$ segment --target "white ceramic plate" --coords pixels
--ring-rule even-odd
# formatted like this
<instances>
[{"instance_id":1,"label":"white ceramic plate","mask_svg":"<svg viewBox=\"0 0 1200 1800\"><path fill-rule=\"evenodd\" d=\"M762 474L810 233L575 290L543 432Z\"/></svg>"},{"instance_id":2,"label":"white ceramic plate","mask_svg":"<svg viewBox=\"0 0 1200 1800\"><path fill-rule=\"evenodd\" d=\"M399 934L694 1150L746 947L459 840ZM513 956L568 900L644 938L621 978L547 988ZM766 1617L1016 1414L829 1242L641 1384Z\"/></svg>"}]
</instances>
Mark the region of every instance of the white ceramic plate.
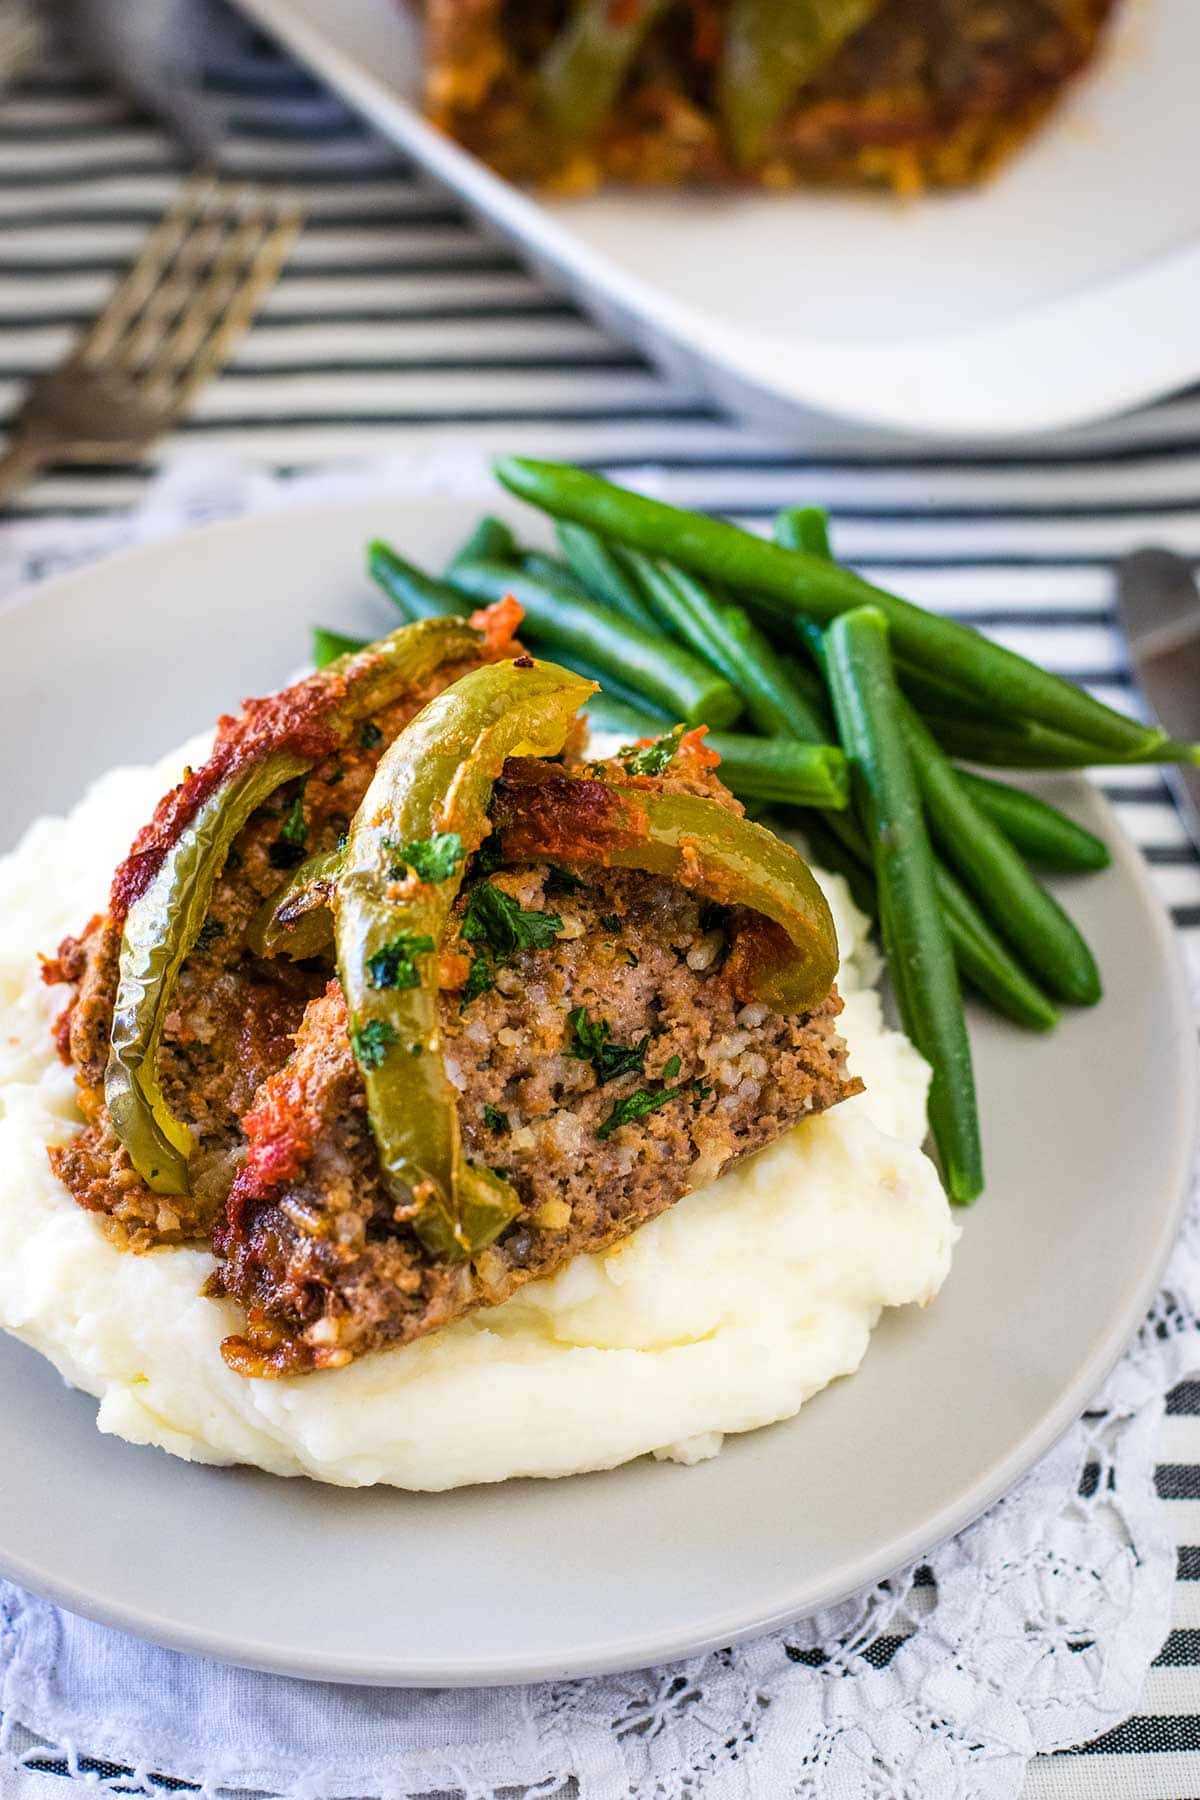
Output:
<instances>
[{"instance_id":1,"label":"white ceramic plate","mask_svg":"<svg viewBox=\"0 0 1200 1800\"><path fill-rule=\"evenodd\" d=\"M1148 400L1200 377L1200 185L1190 178L1200 147L1194 73L1200 65L1200 10L1193 0L1124 0L1108 51L1035 141L982 190L912 204L815 193L768 196L611 192L583 201L556 201L521 193L424 123L418 108L421 62L417 28L403 0L237 0L242 6L486 220L514 239L530 259L617 333L732 407L777 423L798 405L913 432L992 437L1074 425Z\"/></svg>"},{"instance_id":2,"label":"white ceramic plate","mask_svg":"<svg viewBox=\"0 0 1200 1800\"><path fill-rule=\"evenodd\" d=\"M304 1676L402 1684L491 1683L584 1674L686 1655L805 1613L891 1571L971 1520L1075 1419L1144 1315L1179 1218L1192 1139L1196 1083L1193 1024L1170 930L1136 856L1082 780L1048 783L1047 792L1113 841L1114 869L1071 886L1071 906L1095 945L1108 983L1105 1003L1041 1039L980 1014L973 1022L990 1183L964 1232L948 1284L933 1307L886 1316L859 1375L820 1394L795 1420L730 1441L718 1459L691 1469L644 1461L610 1473L427 1495L334 1489L249 1471L196 1467L97 1433L94 1402L65 1388L46 1362L9 1339L0 1342L0 1571L69 1607L177 1647ZM377 500L218 525L52 582L0 616L0 666L6 670L0 846L7 848L32 816L65 807L108 764L154 758L248 693L275 687L304 658L309 623L374 632L395 621L360 573L364 541L385 531L421 561L438 567L475 514L461 502Z\"/></svg>"}]
</instances>

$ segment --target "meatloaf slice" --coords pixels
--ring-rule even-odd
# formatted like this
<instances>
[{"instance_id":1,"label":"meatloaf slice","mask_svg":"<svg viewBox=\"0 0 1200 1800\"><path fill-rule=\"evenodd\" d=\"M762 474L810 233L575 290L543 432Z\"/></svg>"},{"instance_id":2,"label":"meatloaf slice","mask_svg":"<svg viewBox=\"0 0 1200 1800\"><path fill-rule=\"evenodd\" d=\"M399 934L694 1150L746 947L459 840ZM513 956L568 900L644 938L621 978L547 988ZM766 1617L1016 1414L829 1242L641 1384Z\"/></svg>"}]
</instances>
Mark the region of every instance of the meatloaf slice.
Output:
<instances>
[{"instance_id":1,"label":"meatloaf slice","mask_svg":"<svg viewBox=\"0 0 1200 1800\"><path fill-rule=\"evenodd\" d=\"M752 167L737 166L721 124L719 96L729 0L673 0L660 11L634 59L612 110L593 142L566 144L553 133L539 99L540 68L573 13L571 0L422 0L426 26L426 110L435 123L510 178L578 194L608 181L640 186L753 183L771 190L805 184L884 188L906 195L925 188L958 186L980 180L1017 147L1096 54L1118 0L883 0L797 94ZM807 8L797 8L797 34L805 34Z\"/></svg>"},{"instance_id":2,"label":"meatloaf slice","mask_svg":"<svg viewBox=\"0 0 1200 1800\"><path fill-rule=\"evenodd\" d=\"M524 1283L614 1243L801 1119L857 1092L835 1024L842 1004L835 991L807 1015L786 1017L739 997L733 943L745 916L642 872L589 871L586 882L542 862L483 875L526 910L553 914L561 925L548 948L520 950L493 971L494 985L471 999L457 937L471 889L460 895L442 960L440 1023L445 1067L460 1095L459 1114L468 1156L504 1172L522 1199L522 1213L474 1263L445 1264L428 1258L382 1184L338 983L310 1002L287 1065L263 1084L244 1122L250 1148L217 1234L220 1290L243 1304L248 1326L224 1346L227 1361L246 1375L278 1375L343 1365L367 1351L403 1345L480 1305L500 1302Z\"/></svg>"},{"instance_id":3,"label":"meatloaf slice","mask_svg":"<svg viewBox=\"0 0 1200 1800\"><path fill-rule=\"evenodd\" d=\"M319 758L308 776L285 785L250 818L235 842L213 892L207 919L180 973L158 1054L157 1075L173 1113L187 1124L195 1139L189 1194L162 1196L143 1182L111 1127L104 1092L122 933L119 885L143 843L167 838L187 822L180 805L206 772L202 768L164 798L116 878L108 912L93 919L78 938L67 938L43 971L46 980L67 982L75 990L55 1035L63 1055L75 1068L84 1130L49 1154L56 1173L82 1207L97 1214L116 1243L138 1251L208 1236L223 1206L246 1146L240 1120L264 1080L285 1062L309 1001L323 991L328 970L258 957L246 946L246 928L260 907L288 878L289 869L306 856L333 849L344 835L388 744L434 695L512 643L507 638L481 648L479 658L451 663L363 722L352 741ZM299 706L318 678L312 678L222 721L216 746L254 722L255 709L282 714Z\"/></svg>"}]
</instances>

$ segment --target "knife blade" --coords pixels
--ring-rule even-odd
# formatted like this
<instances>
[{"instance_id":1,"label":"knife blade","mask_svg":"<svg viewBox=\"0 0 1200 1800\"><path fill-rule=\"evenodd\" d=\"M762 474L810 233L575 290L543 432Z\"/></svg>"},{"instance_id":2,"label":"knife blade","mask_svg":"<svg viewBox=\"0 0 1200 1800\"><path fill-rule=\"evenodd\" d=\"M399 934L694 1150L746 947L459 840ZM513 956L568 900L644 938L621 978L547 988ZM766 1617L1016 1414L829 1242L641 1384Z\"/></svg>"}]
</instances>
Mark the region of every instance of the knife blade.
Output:
<instances>
[{"instance_id":1,"label":"knife blade","mask_svg":"<svg viewBox=\"0 0 1200 1800\"><path fill-rule=\"evenodd\" d=\"M1200 741L1200 591L1188 560L1164 547L1144 547L1124 557L1118 567L1118 605L1140 687L1158 723L1171 737L1187 742ZM1193 843L1200 847L1200 767L1184 766L1163 769Z\"/></svg>"}]
</instances>

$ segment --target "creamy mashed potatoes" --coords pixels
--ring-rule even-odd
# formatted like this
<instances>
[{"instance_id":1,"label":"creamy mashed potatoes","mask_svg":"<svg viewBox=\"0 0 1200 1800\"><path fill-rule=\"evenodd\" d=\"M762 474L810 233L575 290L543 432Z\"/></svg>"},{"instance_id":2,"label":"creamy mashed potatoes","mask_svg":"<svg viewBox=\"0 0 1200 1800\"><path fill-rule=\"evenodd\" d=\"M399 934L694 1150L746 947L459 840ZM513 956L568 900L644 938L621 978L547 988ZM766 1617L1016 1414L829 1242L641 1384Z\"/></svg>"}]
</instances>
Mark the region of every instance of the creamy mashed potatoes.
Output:
<instances>
[{"instance_id":1,"label":"creamy mashed potatoes","mask_svg":"<svg viewBox=\"0 0 1200 1800\"><path fill-rule=\"evenodd\" d=\"M100 1429L207 1463L243 1462L351 1486L380 1482L430 1490L518 1475L554 1476L615 1465L646 1452L691 1462L716 1453L725 1435L791 1416L819 1388L858 1367L882 1308L930 1300L946 1277L956 1230L933 1167L922 1153L926 1068L906 1039L885 1027L875 989L878 963L841 880L825 878L842 948L843 1023L852 1066L869 1091L796 1129L719 1181L689 1197L604 1255L577 1258L566 1270L401 1351L369 1357L343 1370L279 1382L244 1380L226 1368L217 1346L240 1323L235 1308L199 1297L213 1259L203 1249L161 1250L139 1257L117 1251L50 1173L45 1146L65 1139L77 1124L72 1073L55 1056L49 1028L66 995L39 982L36 959L101 905L113 867L162 792L206 752L199 742L155 768L116 770L100 780L70 817L41 820L0 867L0 1324L51 1358L67 1380L98 1397Z\"/></svg>"}]
</instances>

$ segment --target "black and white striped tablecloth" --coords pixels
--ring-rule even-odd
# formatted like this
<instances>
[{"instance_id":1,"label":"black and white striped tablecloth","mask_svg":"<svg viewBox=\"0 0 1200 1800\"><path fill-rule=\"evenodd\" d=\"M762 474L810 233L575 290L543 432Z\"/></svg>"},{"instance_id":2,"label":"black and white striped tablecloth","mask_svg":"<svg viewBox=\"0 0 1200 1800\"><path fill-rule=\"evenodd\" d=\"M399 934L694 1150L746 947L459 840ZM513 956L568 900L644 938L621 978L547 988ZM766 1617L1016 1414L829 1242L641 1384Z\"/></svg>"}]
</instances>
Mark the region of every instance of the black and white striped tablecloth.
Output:
<instances>
[{"instance_id":1,"label":"black and white striped tablecloth","mask_svg":"<svg viewBox=\"0 0 1200 1800\"><path fill-rule=\"evenodd\" d=\"M312 78L230 15L218 21L206 87L227 118L226 167L300 192L308 221L282 279L228 368L160 453L194 440L286 471L402 447L451 443L571 458L614 474L652 462L668 498L757 521L785 503L816 502L832 509L839 553L888 586L978 626L1120 706L1134 697L1113 610L1113 559L1136 544L1161 541L1200 558L1200 389L1120 421L1015 448L931 448L823 422L781 438L726 418L612 340L465 218L451 199L366 130ZM0 417L9 414L29 377L56 360L95 309L174 189L183 165L165 137L89 77L64 48L0 100ZM1104 1795L1171 1800L1200 1796L1200 1383L1177 1389L1163 1433L1158 1484L1177 1521L1179 1556L1175 1619L1135 1718L1080 1754L1039 1759L1028 1778L1031 1800ZM1104 783L1181 931L1200 941L1200 864L1158 772L1114 771ZM137 502L154 470L149 465L52 470L0 518L101 513Z\"/></svg>"}]
</instances>

